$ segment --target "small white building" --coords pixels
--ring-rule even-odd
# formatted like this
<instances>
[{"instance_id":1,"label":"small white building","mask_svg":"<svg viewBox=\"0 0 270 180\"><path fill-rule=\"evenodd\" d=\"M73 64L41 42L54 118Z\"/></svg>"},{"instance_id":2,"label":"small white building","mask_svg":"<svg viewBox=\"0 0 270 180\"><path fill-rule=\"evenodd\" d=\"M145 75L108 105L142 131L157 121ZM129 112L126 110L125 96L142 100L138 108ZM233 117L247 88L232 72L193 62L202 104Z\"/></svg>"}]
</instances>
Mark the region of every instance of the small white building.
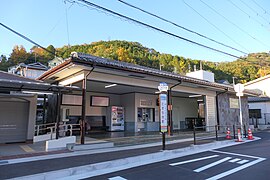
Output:
<instances>
[{"instance_id":1,"label":"small white building","mask_svg":"<svg viewBox=\"0 0 270 180\"><path fill-rule=\"evenodd\" d=\"M55 57L55 58L49 61L48 62L48 66L50 69L57 66L62 63L64 62L63 58L59 57Z\"/></svg>"},{"instance_id":2,"label":"small white building","mask_svg":"<svg viewBox=\"0 0 270 180\"><path fill-rule=\"evenodd\" d=\"M250 90L254 90L262 93L263 97L251 97L248 99L249 105L249 112L250 124L257 128L261 129L270 128L270 86L269 88L270 80L270 74L266 76L262 77L244 84L245 88L246 89Z\"/></svg>"},{"instance_id":3,"label":"small white building","mask_svg":"<svg viewBox=\"0 0 270 180\"><path fill-rule=\"evenodd\" d=\"M34 63L28 64L21 63L19 64L8 68L8 72L12 74L14 74L28 78L33 79L35 79L41 75L48 70L48 67L38 62Z\"/></svg>"}]
</instances>

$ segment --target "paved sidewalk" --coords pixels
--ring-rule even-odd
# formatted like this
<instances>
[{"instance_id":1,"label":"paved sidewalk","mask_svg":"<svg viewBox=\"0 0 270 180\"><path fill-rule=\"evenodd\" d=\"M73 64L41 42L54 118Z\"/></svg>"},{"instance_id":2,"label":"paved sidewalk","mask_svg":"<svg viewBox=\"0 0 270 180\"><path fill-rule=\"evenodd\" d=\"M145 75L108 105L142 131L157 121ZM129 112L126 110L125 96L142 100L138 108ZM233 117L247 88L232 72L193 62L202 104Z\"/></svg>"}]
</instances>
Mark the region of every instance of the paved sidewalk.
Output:
<instances>
[{"instance_id":1,"label":"paved sidewalk","mask_svg":"<svg viewBox=\"0 0 270 180\"><path fill-rule=\"evenodd\" d=\"M77 151L65 153L41 156L37 156L26 158L12 159L8 160L4 163L0 164L0 179L18 178L21 179L50 179L65 178L69 177L73 179L92 177L104 173L112 172L114 170L120 170L124 168L133 167L160 161L170 158L180 157L185 155L192 154L217 148L239 144L234 142L234 140L213 142L213 140L206 140L200 141L200 145L190 145L193 143L192 139L186 139L182 140L178 140L172 141L166 145L166 151L161 151L161 143L153 143L133 146L109 148L84 151Z\"/></svg>"},{"instance_id":2,"label":"paved sidewalk","mask_svg":"<svg viewBox=\"0 0 270 180\"><path fill-rule=\"evenodd\" d=\"M111 133L104 134L98 135L91 134L90 137L85 137L85 145L80 145L80 139L77 135L77 144L75 149L81 149L88 150L96 148L102 149L106 147L121 147L137 145L150 144L156 143L156 145L160 145L162 141L161 136L159 133L152 134L130 135L123 134L122 132L115 132ZM55 154L72 152L66 149L64 150L52 150L47 152L45 149L45 142L38 142L36 143L24 143L4 144L0 144L0 165L2 160L6 160L19 158L37 156ZM166 136L166 143L172 143L176 142L189 141L193 144L193 132L183 132L179 133L175 133L173 136ZM202 133L197 134L198 137L204 135L206 135ZM115 137L109 137L113 135Z\"/></svg>"}]
</instances>

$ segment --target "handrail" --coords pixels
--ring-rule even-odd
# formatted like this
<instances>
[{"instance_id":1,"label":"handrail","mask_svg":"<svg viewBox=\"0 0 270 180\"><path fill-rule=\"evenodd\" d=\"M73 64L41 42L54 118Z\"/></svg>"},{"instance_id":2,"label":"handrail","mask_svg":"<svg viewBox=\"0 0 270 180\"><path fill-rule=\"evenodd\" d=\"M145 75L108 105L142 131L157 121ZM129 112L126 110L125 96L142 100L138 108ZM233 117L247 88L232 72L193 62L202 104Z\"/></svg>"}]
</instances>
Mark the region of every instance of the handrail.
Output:
<instances>
[{"instance_id":1,"label":"handrail","mask_svg":"<svg viewBox=\"0 0 270 180\"><path fill-rule=\"evenodd\" d=\"M53 139L53 134L57 132L56 131L57 123L49 123L45 124L35 125L35 132L36 136L42 135L45 134L50 134L51 139ZM60 124L59 127L59 132L63 134L65 137L68 133L66 132L69 132L69 136L72 136L74 130L75 131L80 130L80 124ZM46 133L41 133L44 132Z\"/></svg>"}]
</instances>

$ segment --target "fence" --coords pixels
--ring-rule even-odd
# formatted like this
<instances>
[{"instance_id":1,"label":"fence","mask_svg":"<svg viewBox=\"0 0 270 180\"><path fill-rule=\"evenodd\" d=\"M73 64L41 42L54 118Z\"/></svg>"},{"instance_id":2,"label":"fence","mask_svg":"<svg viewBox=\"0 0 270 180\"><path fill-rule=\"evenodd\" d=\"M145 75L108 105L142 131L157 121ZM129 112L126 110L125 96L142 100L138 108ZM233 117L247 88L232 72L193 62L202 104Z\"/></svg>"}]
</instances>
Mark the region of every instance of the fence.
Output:
<instances>
[{"instance_id":1,"label":"fence","mask_svg":"<svg viewBox=\"0 0 270 180\"><path fill-rule=\"evenodd\" d=\"M270 125L270 113L261 113L263 114L259 114L259 116L257 115L253 115L255 114L250 115L249 122L250 125L254 125L255 129L256 127L257 129L258 125Z\"/></svg>"},{"instance_id":2,"label":"fence","mask_svg":"<svg viewBox=\"0 0 270 180\"><path fill-rule=\"evenodd\" d=\"M53 139L55 138L54 134L56 134L56 131L57 123L47 123L49 124L44 124L36 125L35 128L35 136L49 135L49 139ZM59 127L59 136L62 137L67 136L71 136L76 132L80 131L80 124L60 124Z\"/></svg>"},{"instance_id":3,"label":"fence","mask_svg":"<svg viewBox=\"0 0 270 180\"><path fill-rule=\"evenodd\" d=\"M230 134L231 138L236 139L237 137L237 132L239 128L241 131L241 126L237 125L227 126L214 125L216 126L193 126L193 135L194 143L192 144L196 145L198 142L199 141L215 141L224 140L226 139L227 131L228 130L230 130ZM246 139L247 136L247 129L245 125L243 125L243 134Z\"/></svg>"}]
</instances>

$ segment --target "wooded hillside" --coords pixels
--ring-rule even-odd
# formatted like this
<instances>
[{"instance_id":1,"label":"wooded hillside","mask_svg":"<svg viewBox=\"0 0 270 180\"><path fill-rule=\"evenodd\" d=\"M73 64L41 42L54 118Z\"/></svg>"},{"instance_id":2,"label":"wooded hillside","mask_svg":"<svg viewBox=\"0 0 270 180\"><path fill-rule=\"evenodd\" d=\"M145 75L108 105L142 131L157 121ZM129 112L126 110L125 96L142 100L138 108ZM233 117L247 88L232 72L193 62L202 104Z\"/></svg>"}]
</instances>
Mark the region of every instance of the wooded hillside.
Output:
<instances>
[{"instance_id":1,"label":"wooded hillside","mask_svg":"<svg viewBox=\"0 0 270 180\"><path fill-rule=\"evenodd\" d=\"M238 81L244 83L270 73L270 55L267 53L252 53L247 56L232 62L212 62L205 60L196 60L178 56L174 56L170 54L160 53L152 49L143 46L139 43L135 42L120 41L114 40L116 41L104 41L94 42L90 44L76 45L70 47L66 46L59 48L55 48L51 45L46 48L50 51L55 52L58 57L66 58L70 56L70 53L74 51L86 53L106 58L128 62L140 65L168 71L178 73L184 75L189 71L193 71L195 64L198 70L200 67L200 63L202 61L203 69L211 71L215 74L215 80L227 80L232 83L232 77L236 77ZM23 46L15 46L9 58L8 59L2 55L1 56L0 70L6 70L10 66L17 64L21 62L30 63L37 61L45 64L55 56L35 46L28 53Z\"/></svg>"}]
</instances>

